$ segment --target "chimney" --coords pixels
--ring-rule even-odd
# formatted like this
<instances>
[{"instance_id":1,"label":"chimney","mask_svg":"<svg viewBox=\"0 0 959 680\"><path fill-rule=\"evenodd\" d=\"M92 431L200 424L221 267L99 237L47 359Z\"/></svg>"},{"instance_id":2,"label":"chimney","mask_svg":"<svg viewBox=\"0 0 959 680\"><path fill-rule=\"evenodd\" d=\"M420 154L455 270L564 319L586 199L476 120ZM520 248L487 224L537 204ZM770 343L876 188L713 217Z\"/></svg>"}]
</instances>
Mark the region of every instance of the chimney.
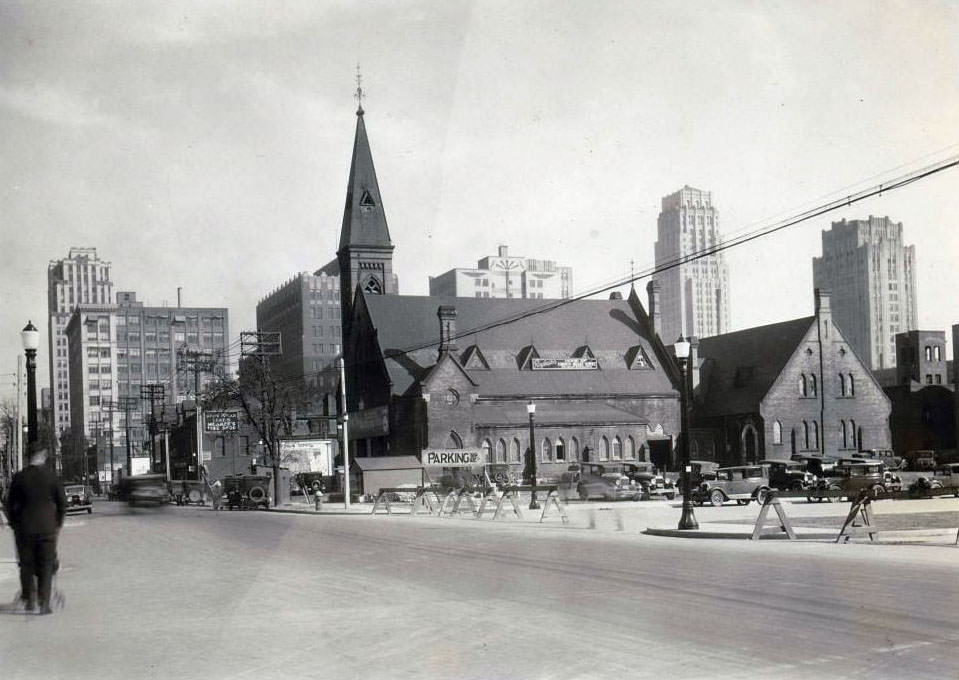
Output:
<instances>
[{"instance_id":1,"label":"chimney","mask_svg":"<svg viewBox=\"0 0 959 680\"><path fill-rule=\"evenodd\" d=\"M659 301L660 297L660 285L658 281L654 280L650 280L646 287L648 298L648 313L653 325L654 331L658 336L662 336L662 331L660 307Z\"/></svg>"},{"instance_id":2,"label":"chimney","mask_svg":"<svg viewBox=\"0 0 959 680\"><path fill-rule=\"evenodd\" d=\"M443 305L438 307L437 314L440 324L440 339L439 354L441 355L457 349L455 339L456 327L455 329L456 308L452 306Z\"/></svg>"},{"instance_id":3,"label":"chimney","mask_svg":"<svg viewBox=\"0 0 959 680\"><path fill-rule=\"evenodd\" d=\"M815 312L821 331L822 336L825 340L829 338L829 330L831 322L831 306L830 301L831 295L829 291L817 288L815 290Z\"/></svg>"},{"instance_id":4,"label":"chimney","mask_svg":"<svg viewBox=\"0 0 959 680\"><path fill-rule=\"evenodd\" d=\"M508 257L508 246L504 245L500 245L499 247L498 245L498 256L504 258Z\"/></svg>"},{"instance_id":5,"label":"chimney","mask_svg":"<svg viewBox=\"0 0 959 680\"><path fill-rule=\"evenodd\" d=\"M182 287L177 287L177 308L178 308L182 307Z\"/></svg>"}]
</instances>

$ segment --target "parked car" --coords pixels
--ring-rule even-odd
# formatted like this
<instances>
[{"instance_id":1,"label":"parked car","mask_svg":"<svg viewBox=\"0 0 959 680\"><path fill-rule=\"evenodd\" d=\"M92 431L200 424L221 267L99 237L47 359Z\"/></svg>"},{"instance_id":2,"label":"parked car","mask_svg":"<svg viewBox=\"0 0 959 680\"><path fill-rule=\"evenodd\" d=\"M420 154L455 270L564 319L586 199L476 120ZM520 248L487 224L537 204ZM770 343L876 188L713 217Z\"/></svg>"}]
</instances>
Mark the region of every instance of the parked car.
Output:
<instances>
[{"instance_id":1,"label":"parked car","mask_svg":"<svg viewBox=\"0 0 959 680\"><path fill-rule=\"evenodd\" d=\"M753 465L726 467L716 469L716 479L703 481L692 493L692 501L701 505L707 501L717 507L721 506L728 500L736 500L738 504L745 505L754 500L761 505L765 503L771 488L769 472L769 465Z\"/></svg>"},{"instance_id":2,"label":"parked car","mask_svg":"<svg viewBox=\"0 0 959 680\"><path fill-rule=\"evenodd\" d=\"M858 497L861 492L867 489L875 496L880 496L887 492L884 464L880 461L852 458L840 460L814 487L807 490L807 502L827 500L831 502L836 502L845 498L852 499Z\"/></svg>"},{"instance_id":3,"label":"parked car","mask_svg":"<svg viewBox=\"0 0 959 680\"><path fill-rule=\"evenodd\" d=\"M236 475L234 476L225 476L222 480L226 504L230 510L237 509L243 509L268 508L270 503L269 491L272 480L270 476L246 475Z\"/></svg>"},{"instance_id":4,"label":"parked car","mask_svg":"<svg viewBox=\"0 0 959 680\"><path fill-rule=\"evenodd\" d=\"M674 482L658 472L654 464L646 462L638 463L623 463L623 473L640 486L645 497L664 497L668 500L673 500L677 494L677 489Z\"/></svg>"},{"instance_id":5,"label":"parked car","mask_svg":"<svg viewBox=\"0 0 959 680\"><path fill-rule=\"evenodd\" d=\"M92 514L93 505L92 490L89 486L81 485L65 485L64 488L67 504L67 512L73 512L86 510L87 514Z\"/></svg>"},{"instance_id":6,"label":"parked car","mask_svg":"<svg viewBox=\"0 0 959 680\"><path fill-rule=\"evenodd\" d=\"M893 470L901 469L906 462L904 458L895 454L893 450L889 449L870 449L852 453L850 457L877 460L883 462L888 469Z\"/></svg>"},{"instance_id":7,"label":"parked car","mask_svg":"<svg viewBox=\"0 0 959 680\"><path fill-rule=\"evenodd\" d=\"M933 473L933 479L937 481L945 488L952 488L954 496L959 497L959 463L948 463L938 467Z\"/></svg>"},{"instance_id":8,"label":"parked car","mask_svg":"<svg viewBox=\"0 0 959 680\"><path fill-rule=\"evenodd\" d=\"M815 485L818 479L814 473L808 471L806 465L802 462L790 460L778 460L768 459L760 462L769 467L769 474L770 486L782 491L802 492Z\"/></svg>"},{"instance_id":9,"label":"parked car","mask_svg":"<svg viewBox=\"0 0 959 680\"><path fill-rule=\"evenodd\" d=\"M935 469L937 464L934 450L915 450L907 453L905 457L907 462L902 469L906 469L914 471L931 471Z\"/></svg>"},{"instance_id":10,"label":"parked car","mask_svg":"<svg viewBox=\"0 0 959 680\"><path fill-rule=\"evenodd\" d=\"M559 488L567 497L574 494L581 500L587 500L591 498L602 498L609 501L620 500L641 500L643 496L643 487L623 473L621 464L611 463L584 463L571 463L559 481Z\"/></svg>"}]
</instances>

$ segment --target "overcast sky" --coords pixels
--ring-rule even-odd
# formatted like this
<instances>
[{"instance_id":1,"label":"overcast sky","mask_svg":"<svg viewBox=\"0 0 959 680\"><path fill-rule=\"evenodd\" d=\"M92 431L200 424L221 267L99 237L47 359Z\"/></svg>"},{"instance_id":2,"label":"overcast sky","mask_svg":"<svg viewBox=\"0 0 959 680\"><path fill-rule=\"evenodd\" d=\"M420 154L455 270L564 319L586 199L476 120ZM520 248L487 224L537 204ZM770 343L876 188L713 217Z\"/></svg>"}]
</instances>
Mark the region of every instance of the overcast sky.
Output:
<instances>
[{"instance_id":1,"label":"overcast sky","mask_svg":"<svg viewBox=\"0 0 959 680\"><path fill-rule=\"evenodd\" d=\"M687 184L712 192L724 237L761 226L823 200L959 153L959 2L625 2L357 2L203 1L3 2L0 15L0 373L15 371L20 331L29 317L42 331L39 385L48 385L46 269L73 246L93 246L111 264L115 290L133 290L149 305L174 304L181 286L184 304L229 307L231 337L255 327L255 303L298 271L313 271L335 257L355 125L355 65L362 64L367 127L395 251L394 267L403 294L427 294L429 276L474 264L504 244L512 254L550 259L573 268L575 292L591 289L651 265L660 200ZM917 247L920 326L946 330L959 320L959 169L728 252L734 330L812 314L812 263L831 220L887 215L903 223L907 242Z\"/></svg>"}]
</instances>

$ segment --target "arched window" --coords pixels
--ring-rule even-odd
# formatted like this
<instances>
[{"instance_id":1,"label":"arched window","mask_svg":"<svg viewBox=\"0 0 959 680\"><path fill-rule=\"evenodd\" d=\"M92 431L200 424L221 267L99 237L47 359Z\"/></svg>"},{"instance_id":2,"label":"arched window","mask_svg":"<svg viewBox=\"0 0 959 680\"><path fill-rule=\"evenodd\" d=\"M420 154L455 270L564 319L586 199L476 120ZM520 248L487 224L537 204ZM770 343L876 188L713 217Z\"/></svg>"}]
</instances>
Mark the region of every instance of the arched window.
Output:
<instances>
[{"instance_id":1,"label":"arched window","mask_svg":"<svg viewBox=\"0 0 959 680\"><path fill-rule=\"evenodd\" d=\"M690 442L690 456L693 460L699 458L699 444L698 440L694 440Z\"/></svg>"},{"instance_id":2,"label":"arched window","mask_svg":"<svg viewBox=\"0 0 959 680\"><path fill-rule=\"evenodd\" d=\"M444 448L453 449L459 449L463 448L462 440L458 434L454 431L451 431L448 435L446 439L446 444Z\"/></svg>"},{"instance_id":3,"label":"arched window","mask_svg":"<svg viewBox=\"0 0 959 680\"><path fill-rule=\"evenodd\" d=\"M854 378L852 372L848 376L848 396L855 396L855 387Z\"/></svg>"},{"instance_id":4,"label":"arched window","mask_svg":"<svg viewBox=\"0 0 959 680\"><path fill-rule=\"evenodd\" d=\"M799 384L798 382L799 392L799 396L803 397L807 396L807 385L806 376L802 373L799 378Z\"/></svg>"},{"instance_id":5,"label":"arched window","mask_svg":"<svg viewBox=\"0 0 959 680\"><path fill-rule=\"evenodd\" d=\"M819 432L818 421L813 421L813 440L814 444L813 448L819 449Z\"/></svg>"},{"instance_id":6,"label":"arched window","mask_svg":"<svg viewBox=\"0 0 959 680\"><path fill-rule=\"evenodd\" d=\"M934 357L937 362L941 361L941 350L940 346L935 346L934 351Z\"/></svg>"},{"instance_id":7,"label":"arched window","mask_svg":"<svg viewBox=\"0 0 959 680\"><path fill-rule=\"evenodd\" d=\"M615 436L612 441L612 460L622 460L622 442L619 436Z\"/></svg>"},{"instance_id":8,"label":"arched window","mask_svg":"<svg viewBox=\"0 0 959 680\"><path fill-rule=\"evenodd\" d=\"M810 375L810 395L814 397L817 396L817 378L815 374Z\"/></svg>"},{"instance_id":9,"label":"arched window","mask_svg":"<svg viewBox=\"0 0 959 680\"><path fill-rule=\"evenodd\" d=\"M861 447L861 431L859 431L857 437L857 428L856 424L854 420L850 420L850 429L851 447L859 450Z\"/></svg>"},{"instance_id":10,"label":"arched window","mask_svg":"<svg viewBox=\"0 0 959 680\"><path fill-rule=\"evenodd\" d=\"M504 439L499 439L497 443L496 457L496 461L502 463L507 463L507 445Z\"/></svg>"},{"instance_id":11,"label":"arched window","mask_svg":"<svg viewBox=\"0 0 959 680\"><path fill-rule=\"evenodd\" d=\"M579 445L577 438L573 437L569 441L569 460L576 461L580 460L580 456Z\"/></svg>"},{"instance_id":12,"label":"arched window","mask_svg":"<svg viewBox=\"0 0 959 680\"><path fill-rule=\"evenodd\" d=\"M848 448L848 439L847 426L846 421L842 420L840 422L841 444L842 448Z\"/></svg>"},{"instance_id":13,"label":"arched window","mask_svg":"<svg viewBox=\"0 0 959 680\"><path fill-rule=\"evenodd\" d=\"M482 459L484 463L488 463L492 462L491 456L492 446L490 440L484 439L482 443Z\"/></svg>"},{"instance_id":14,"label":"arched window","mask_svg":"<svg viewBox=\"0 0 959 680\"><path fill-rule=\"evenodd\" d=\"M514 463L522 463L521 454L521 446L520 441L516 438L514 438L511 443L510 450L510 458L509 462Z\"/></svg>"},{"instance_id":15,"label":"arched window","mask_svg":"<svg viewBox=\"0 0 959 680\"><path fill-rule=\"evenodd\" d=\"M839 373L839 378L840 396L846 396L846 383L844 374Z\"/></svg>"},{"instance_id":16,"label":"arched window","mask_svg":"<svg viewBox=\"0 0 959 680\"><path fill-rule=\"evenodd\" d=\"M601 440L600 445L600 449L599 456L601 461L609 460L610 448L609 440L604 436Z\"/></svg>"},{"instance_id":17,"label":"arched window","mask_svg":"<svg viewBox=\"0 0 959 680\"><path fill-rule=\"evenodd\" d=\"M650 462L647 454L647 449L645 444L639 446L638 456L639 460L643 462Z\"/></svg>"},{"instance_id":18,"label":"arched window","mask_svg":"<svg viewBox=\"0 0 959 680\"><path fill-rule=\"evenodd\" d=\"M772 434L773 444L780 445L782 444L782 427L781 422L777 420L773 422L772 430Z\"/></svg>"},{"instance_id":19,"label":"arched window","mask_svg":"<svg viewBox=\"0 0 959 680\"><path fill-rule=\"evenodd\" d=\"M541 461L546 462L552 462L553 458L553 451L552 444L549 438L544 438L542 442L541 457Z\"/></svg>"},{"instance_id":20,"label":"arched window","mask_svg":"<svg viewBox=\"0 0 959 680\"><path fill-rule=\"evenodd\" d=\"M807 450L809 449L810 437L809 426L807 422L803 420L802 425L803 445L803 449Z\"/></svg>"},{"instance_id":21,"label":"arched window","mask_svg":"<svg viewBox=\"0 0 959 680\"><path fill-rule=\"evenodd\" d=\"M927 361L931 361L932 359L932 350L931 346L925 346L924 350L925 354L925 360Z\"/></svg>"},{"instance_id":22,"label":"arched window","mask_svg":"<svg viewBox=\"0 0 959 680\"><path fill-rule=\"evenodd\" d=\"M555 457L556 461L566 461L566 447L563 439L558 437L555 449Z\"/></svg>"},{"instance_id":23,"label":"arched window","mask_svg":"<svg viewBox=\"0 0 959 680\"><path fill-rule=\"evenodd\" d=\"M627 436L626 443L626 452L625 452L627 459L634 460L636 457L636 450L635 441L632 436Z\"/></svg>"}]
</instances>

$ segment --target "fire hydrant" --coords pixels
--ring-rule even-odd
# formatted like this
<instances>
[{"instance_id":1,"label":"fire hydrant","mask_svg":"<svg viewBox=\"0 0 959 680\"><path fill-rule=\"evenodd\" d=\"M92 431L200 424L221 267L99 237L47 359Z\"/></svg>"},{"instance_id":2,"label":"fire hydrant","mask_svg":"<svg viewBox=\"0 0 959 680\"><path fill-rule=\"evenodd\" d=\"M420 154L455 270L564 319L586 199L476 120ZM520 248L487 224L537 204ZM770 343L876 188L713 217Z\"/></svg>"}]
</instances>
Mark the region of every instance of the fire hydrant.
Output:
<instances>
[{"instance_id":1,"label":"fire hydrant","mask_svg":"<svg viewBox=\"0 0 959 680\"><path fill-rule=\"evenodd\" d=\"M322 493L320 489L316 489L314 493L315 507L315 511L320 512L322 504Z\"/></svg>"}]
</instances>

